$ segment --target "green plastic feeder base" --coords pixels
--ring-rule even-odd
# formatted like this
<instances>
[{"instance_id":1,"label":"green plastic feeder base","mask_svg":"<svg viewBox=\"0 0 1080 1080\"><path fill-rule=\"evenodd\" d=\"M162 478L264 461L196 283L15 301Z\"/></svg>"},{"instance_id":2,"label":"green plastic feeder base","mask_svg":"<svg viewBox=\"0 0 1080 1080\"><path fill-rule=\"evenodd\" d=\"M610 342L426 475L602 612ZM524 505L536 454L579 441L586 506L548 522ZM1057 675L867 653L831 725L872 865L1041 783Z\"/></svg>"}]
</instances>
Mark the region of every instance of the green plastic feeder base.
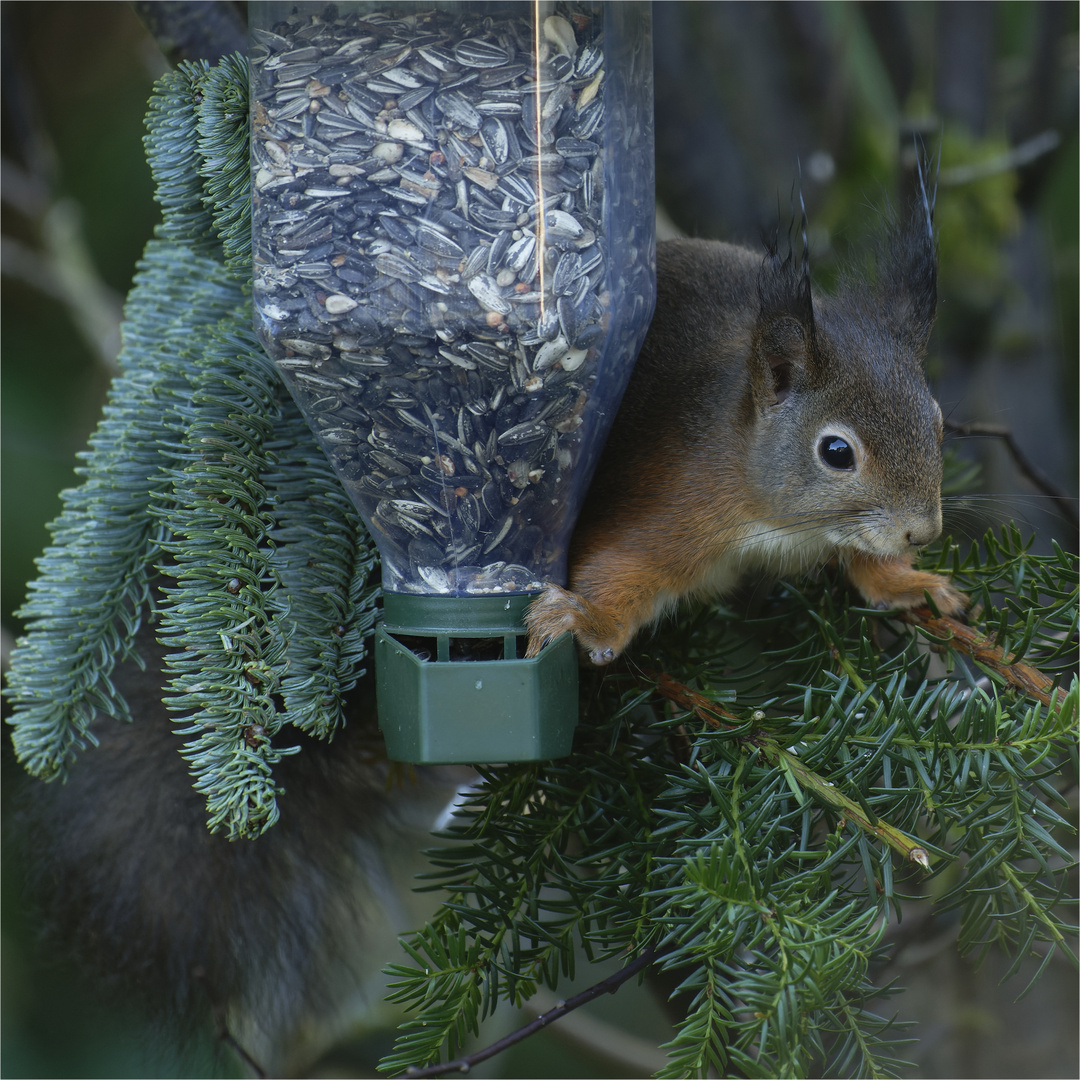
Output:
<instances>
[{"instance_id":1,"label":"green plastic feeder base","mask_svg":"<svg viewBox=\"0 0 1080 1080\"><path fill-rule=\"evenodd\" d=\"M578 661L572 637L565 633L532 659L519 658L525 637L524 612L536 594L466 597L418 595L386 592L384 622L377 626L375 642L379 724L391 759L415 764L490 763L552 759L570 754L578 715Z\"/></svg>"}]
</instances>

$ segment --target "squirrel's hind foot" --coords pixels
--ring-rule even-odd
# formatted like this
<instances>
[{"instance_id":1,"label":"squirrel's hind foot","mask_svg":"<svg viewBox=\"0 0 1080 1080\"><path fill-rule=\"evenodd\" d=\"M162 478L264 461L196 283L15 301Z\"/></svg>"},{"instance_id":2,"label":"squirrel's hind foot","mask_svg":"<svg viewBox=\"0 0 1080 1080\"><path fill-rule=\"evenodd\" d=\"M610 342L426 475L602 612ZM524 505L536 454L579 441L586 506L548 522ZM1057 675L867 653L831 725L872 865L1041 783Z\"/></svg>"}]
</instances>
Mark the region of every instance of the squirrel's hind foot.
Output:
<instances>
[{"instance_id":1,"label":"squirrel's hind foot","mask_svg":"<svg viewBox=\"0 0 1080 1080\"><path fill-rule=\"evenodd\" d=\"M526 657L536 657L546 644L568 631L573 634L580 648L584 650L593 665L602 666L612 662L626 645L626 635L622 627L583 596L552 584L532 602L525 616L525 622L529 632Z\"/></svg>"}]
</instances>

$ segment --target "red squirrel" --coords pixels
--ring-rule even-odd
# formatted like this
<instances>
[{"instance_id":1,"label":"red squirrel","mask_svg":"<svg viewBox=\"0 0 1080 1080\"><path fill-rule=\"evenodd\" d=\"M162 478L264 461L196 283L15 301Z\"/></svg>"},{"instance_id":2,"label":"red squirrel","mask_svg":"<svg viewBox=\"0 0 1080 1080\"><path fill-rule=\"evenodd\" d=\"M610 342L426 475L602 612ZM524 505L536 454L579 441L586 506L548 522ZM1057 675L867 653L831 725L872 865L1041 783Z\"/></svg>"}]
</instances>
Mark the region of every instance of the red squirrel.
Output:
<instances>
[{"instance_id":1,"label":"red squirrel","mask_svg":"<svg viewBox=\"0 0 1080 1080\"><path fill-rule=\"evenodd\" d=\"M812 295L805 263L720 242L686 239L659 244L657 309L571 542L568 588L550 584L528 610L529 655L568 630L592 664L605 665L622 653L638 632L686 598L709 599L729 594L745 576L793 574L838 558L851 585L873 607L908 609L925 603L926 592L944 615L961 612L966 602L946 577L913 569L915 552L941 534L942 414L923 377L922 364L936 309L936 260L930 202L924 195L910 221L890 235L875 286L850 284L833 297Z\"/></svg>"},{"instance_id":2,"label":"red squirrel","mask_svg":"<svg viewBox=\"0 0 1080 1080\"><path fill-rule=\"evenodd\" d=\"M660 245L657 311L573 539L569 590L550 585L530 610L532 646L569 628L595 664L605 664L624 651L634 634L685 596L723 595L745 574L791 573L838 557L853 585L872 604L906 607L921 604L925 590L942 611L959 611L964 603L946 578L912 569L913 552L940 533L941 415L919 367L935 312L935 257L928 222L915 220L892 238L877 290L852 286L834 298L812 297L805 272L792 261L720 243L686 240ZM395 813L421 794L387 792L385 767L365 753L374 712L369 680L356 687L350 722L331 745L294 733L304 752L283 758L276 777L288 791L280 822L256 843L232 842L206 831L204 799L194 790L161 699L162 649L146 629L137 647L142 664L127 660L114 675L139 723L102 722L66 784L30 784L16 824L58 952L80 956L99 973L136 989L141 999L185 1029L208 1010L271 1072L282 1071L300 1039L355 983L352 952L364 944L365 916L376 904L380 847L395 845Z\"/></svg>"}]
</instances>

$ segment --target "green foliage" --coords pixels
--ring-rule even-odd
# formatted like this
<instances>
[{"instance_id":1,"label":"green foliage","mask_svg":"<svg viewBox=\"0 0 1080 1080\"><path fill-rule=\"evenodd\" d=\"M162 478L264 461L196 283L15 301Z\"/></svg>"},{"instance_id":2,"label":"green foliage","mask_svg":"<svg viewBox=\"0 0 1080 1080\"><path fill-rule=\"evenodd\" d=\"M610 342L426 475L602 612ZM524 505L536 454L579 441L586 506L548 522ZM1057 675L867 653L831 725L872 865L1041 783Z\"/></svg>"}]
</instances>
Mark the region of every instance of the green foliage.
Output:
<instances>
[{"instance_id":1,"label":"green foliage","mask_svg":"<svg viewBox=\"0 0 1080 1080\"><path fill-rule=\"evenodd\" d=\"M447 895L436 920L404 945L414 962L391 967L395 999L418 1010L382 1067L392 1074L455 1050L500 998L517 1003L538 983L554 986L572 973L578 949L588 960L635 955L652 946L681 981L677 999L685 1017L669 1046L668 1076L736 1076L893 1075L899 1070L885 1019L871 1011L873 966L886 922L905 898L948 878L941 901L961 914L960 948L977 953L997 942L1019 961L1036 947L1074 959L1058 905L1070 865L1056 781L1075 744L1076 558L1032 558L1012 529L963 558L945 546L957 580L986 606L987 637L1051 674L1060 686L1050 706L1031 702L985 659L980 663L883 613L860 610L826 581L778 591L752 619L715 608L666 630L626 671L591 685L574 757L540 766L511 766L487 772L446 835L456 843L432 852L433 880Z\"/></svg>"},{"instance_id":2,"label":"green foliage","mask_svg":"<svg viewBox=\"0 0 1080 1080\"><path fill-rule=\"evenodd\" d=\"M247 62L239 55L226 57L206 74L200 93L203 99L197 113L198 174L204 186L203 200L213 219L213 229L221 240L226 262L241 277L249 277L251 260L251 207L249 179L248 104L249 92Z\"/></svg>"},{"instance_id":3,"label":"green foliage","mask_svg":"<svg viewBox=\"0 0 1080 1080\"><path fill-rule=\"evenodd\" d=\"M1070 865L1058 790L1063 771L1075 767L1077 604L1074 556L1035 557L1009 528L964 556L946 542L937 560L977 604L978 635L965 645L960 625L929 619L917 626L859 607L831 580L778 587L749 615L718 607L685 615L615 674L587 676L575 754L561 761L486 770L432 857L428 886L445 897L432 923L402 943L410 961L392 966L393 998L415 1010L382 1068L397 1072L456 1049L501 1000L516 1004L575 975L577 963L649 955L677 978L680 1016L664 1076L894 1075L899 1068L888 1020L873 1013L875 960L903 899L929 889L960 917L960 947L977 955L995 943L1020 960L1033 951L1072 956L1060 902ZM361 673L377 595L374 552L333 472L252 335L248 307L246 72L234 59L213 69L189 64L162 80L151 106L147 147L165 218L141 265L127 306L121 372L81 470L85 483L67 494L24 612L30 630L15 652L9 683L17 755L34 774L55 778L92 737L89 724L130 719L110 676L147 620L170 650L166 696L212 827L233 837L256 836L277 818L276 739L285 723L328 737L343 720L343 699ZM1047 696L1036 667L1058 687Z\"/></svg>"},{"instance_id":4,"label":"green foliage","mask_svg":"<svg viewBox=\"0 0 1080 1080\"><path fill-rule=\"evenodd\" d=\"M280 683L286 721L325 739L344 721L344 699L362 673L367 640L372 632L380 589L376 549L359 524L353 505L334 474L326 456L311 439L307 422L291 398L282 399L274 440L266 448L276 465L263 478L273 488L275 512L270 533L271 565L283 587L271 596L289 643L289 666Z\"/></svg>"},{"instance_id":5,"label":"green foliage","mask_svg":"<svg viewBox=\"0 0 1080 1080\"><path fill-rule=\"evenodd\" d=\"M243 835L273 823L277 813L272 767L282 754L271 743L281 724L273 696L284 667L284 642L267 600L276 587L265 546L272 520L266 490L259 479L269 466L262 446L272 432L275 409L272 373L258 360L258 346L250 336L228 332L247 310L246 306L220 324L222 329L198 351L199 376L190 401L179 411L184 444L175 451L167 502L158 511L169 537L161 547L173 560L164 570L177 584L161 590L166 601L159 636L178 650L167 657L165 677L170 678L169 708L183 715L182 735L196 736L181 751L191 764L196 788L208 796L209 826L214 832L223 825Z\"/></svg>"},{"instance_id":6,"label":"green foliage","mask_svg":"<svg viewBox=\"0 0 1080 1080\"><path fill-rule=\"evenodd\" d=\"M185 240L202 251L213 250L219 247L210 213L203 199L203 178L194 164L198 161L198 141L199 105L202 98L201 84L210 68L205 62L183 64L160 79L149 103L147 119L148 133L143 140L155 185L155 198L162 206L163 220L156 230L158 237Z\"/></svg>"},{"instance_id":7,"label":"green foliage","mask_svg":"<svg viewBox=\"0 0 1080 1080\"><path fill-rule=\"evenodd\" d=\"M130 654L138 628L149 620L168 649L165 703L175 719L196 788L206 796L209 827L233 838L258 836L278 815L273 767L284 751L273 740L286 722L326 738L341 724L344 697L361 674L378 594L372 546L325 458L251 331L247 63L237 56L213 67L188 63L162 78L150 103L146 147L164 217L140 264L125 310L120 371L80 472L85 483L63 494L63 509L23 610L29 629L14 651L8 684L16 753L28 771L45 779L60 779L78 751L95 740L90 725L99 718L130 721L128 706L110 680L116 664Z\"/></svg>"},{"instance_id":8,"label":"green foliage","mask_svg":"<svg viewBox=\"0 0 1080 1080\"><path fill-rule=\"evenodd\" d=\"M77 472L86 479L82 486L63 493L63 514L51 525L53 543L38 560L39 578L31 583L28 600L21 612L30 629L13 652L7 692L16 709L13 739L17 755L31 773L50 779L61 774L67 763L92 737L87 728L98 713L127 720L127 706L109 679L116 662L126 654L149 605L151 564L162 540L160 527L149 511L152 498L168 484L160 469L162 433L179 425L179 410L192 392L185 366L174 361L196 341L200 327L233 311L241 297L240 287L218 264L186 247L157 239L149 244L127 303L120 376L113 383L103 417Z\"/></svg>"}]
</instances>

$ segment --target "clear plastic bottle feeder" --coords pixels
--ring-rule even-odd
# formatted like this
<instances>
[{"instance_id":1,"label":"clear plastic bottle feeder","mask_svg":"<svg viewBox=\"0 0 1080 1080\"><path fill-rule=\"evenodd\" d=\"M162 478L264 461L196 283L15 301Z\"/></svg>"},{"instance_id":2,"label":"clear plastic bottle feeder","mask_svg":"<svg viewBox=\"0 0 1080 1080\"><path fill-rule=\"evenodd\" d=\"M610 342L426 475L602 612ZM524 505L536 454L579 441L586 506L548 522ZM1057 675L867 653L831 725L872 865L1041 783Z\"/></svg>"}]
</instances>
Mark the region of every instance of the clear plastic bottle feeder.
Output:
<instances>
[{"instance_id":1,"label":"clear plastic bottle feeder","mask_svg":"<svg viewBox=\"0 0 1080 1080\"><path fill-rule=\"evenodd\" d=\"M565 583L568 544L577 514L648 324L655 298L651 35L648 3L251 4L254 302L258 332L381 549L386 615L375 636L379 719L391 758L413 762L489 762L551 758L569 753L577 720L577 657L568 634L526 659L523 612L546 582Z\"/></svg>"}]
</instances>

